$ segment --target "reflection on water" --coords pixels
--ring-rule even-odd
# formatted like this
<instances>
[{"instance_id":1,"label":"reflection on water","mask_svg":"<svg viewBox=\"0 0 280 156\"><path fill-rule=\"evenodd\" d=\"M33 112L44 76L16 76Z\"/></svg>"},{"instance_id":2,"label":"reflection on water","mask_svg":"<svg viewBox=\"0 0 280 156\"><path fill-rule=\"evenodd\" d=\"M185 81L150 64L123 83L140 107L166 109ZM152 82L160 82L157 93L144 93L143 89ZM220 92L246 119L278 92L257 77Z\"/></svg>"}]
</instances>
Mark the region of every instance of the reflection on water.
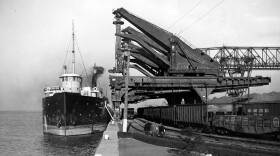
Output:
<instances>
[{"instance_id":1,"label":"reflection on water","mask_svg":"<svg viewBox=\"0 0 280 156\"><path fill-rule=\"evenodd\" d=\"M32 155L36 156L47 155L94 155L97 147L102 137L102 133L92 134L88 135L72 136L58 136L46 134L43 134L42 119L42 112L0 112L0 155L9 155L7 156L13 155L28 156Z\"/></svg>"},{"instance_id":2,"label":"reflection on water","mask_svg":"<svg viewBox=\"0 0 280 156\"><path fill-rule=\"evenodd\" d=\"M99 133L95 134L77 136L57 136L53 135L45 134L44 135L41 142L43 149L43 154L46 155L94 155L98 146L99 143L102 137L102 133Z\"/></svg>"}]
</instances>

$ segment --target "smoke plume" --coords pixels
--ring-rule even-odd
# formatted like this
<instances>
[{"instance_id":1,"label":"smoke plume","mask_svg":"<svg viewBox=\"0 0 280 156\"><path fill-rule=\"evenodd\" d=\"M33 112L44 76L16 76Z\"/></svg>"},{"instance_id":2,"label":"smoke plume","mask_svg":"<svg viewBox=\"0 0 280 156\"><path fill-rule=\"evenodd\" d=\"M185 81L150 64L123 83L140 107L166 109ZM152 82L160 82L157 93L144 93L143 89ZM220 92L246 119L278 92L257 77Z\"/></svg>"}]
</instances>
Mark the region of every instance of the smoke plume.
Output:
<instances>
[{"instance_id":1,"label":"smoke plume","mask_svg":"<svg viewBox=\"0 0 280 156\"><path fill-rule=\"evenodd\" d=\"M94 65L93 70L92 83L92 87L97 87L97 80L104 72L104 68L103 67Z\"/></svg>"}]
</instances>

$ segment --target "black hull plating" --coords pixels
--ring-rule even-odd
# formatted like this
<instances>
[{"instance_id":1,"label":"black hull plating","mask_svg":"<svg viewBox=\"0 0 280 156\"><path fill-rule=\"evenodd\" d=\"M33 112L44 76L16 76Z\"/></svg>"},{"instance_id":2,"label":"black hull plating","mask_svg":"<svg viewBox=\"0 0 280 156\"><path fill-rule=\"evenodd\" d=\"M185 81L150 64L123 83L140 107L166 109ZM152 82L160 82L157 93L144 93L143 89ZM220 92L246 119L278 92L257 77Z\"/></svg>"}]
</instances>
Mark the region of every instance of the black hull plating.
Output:
<instances>
[{"instance_id":1,"label":"black hull plating","mask_svg":"<svg viewBox=\"0 0 280 156\"><path fill-rule=\"evenodd\" d=\"M44 133L50 133L60 135L67 135L67 130L71 130L71 132L76 129L80 129L79 132L74 132L73 135L76 135L88 133L92 133L105 130L107 125L110 120L110 116L104 105L103 99L95 97L81 96L81 94L64 92L65 93L57 93L52 96L43 98L42 102L43 108L42 114L43 116ZM65 132L63 133L59 132L55 132L52 130L60 130ZM89 130L84 130L87 128Z\"/></svg>"}]
</instances>

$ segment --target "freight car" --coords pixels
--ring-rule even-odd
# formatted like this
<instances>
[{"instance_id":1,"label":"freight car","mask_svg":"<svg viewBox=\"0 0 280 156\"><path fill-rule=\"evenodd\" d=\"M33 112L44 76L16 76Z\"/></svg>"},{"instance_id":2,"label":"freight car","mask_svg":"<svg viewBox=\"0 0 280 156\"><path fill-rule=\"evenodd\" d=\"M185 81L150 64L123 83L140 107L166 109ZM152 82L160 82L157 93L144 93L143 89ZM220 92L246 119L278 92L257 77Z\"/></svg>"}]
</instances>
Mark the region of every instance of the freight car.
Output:
<instances>
[{"instance_id":1,"label":"freight car","mask_svg":"<svg viewBox=\"0 0 280 156\"><path fill-rule=\"evenodd\" d=\"M233 104L234 108L233 115L219 115L212 112L207 112L207 105L203 104L183 105L178 105L159 107L150 107L138 108L138 115L148 120L158 122L162 122L163 124L181 128L192 127L206 129L210 128L215 131L222 134L244 134L271 135L275 136L280 140L280 130L279 126L280 112L280 102L263 102L261 103L243 103Z\"/></svg>"},{"instance_id":2,"label":"freight car","mask_svg":"<svg viewBox=\"0 0 280 156\"><path fill-rule=\"evenodd\" d=\"M137 112L139 116L145 118L145 119L157 122L176 127L180 127L183 128L193 126L198 126L200 127L206 124L207 120L207 106L202 104L194 104L192 105L175 105L171 106L151 107L146 107L138 108Z\"/></svg>"},{"instance_id":3,"label":"freight car","mask_svg":"<svg viewBox=\"0 0 280 156\"><path fill-rule=\"evenodd\" d=\"M279 140L280 138L280 130L279 126L280 112L280 103L278 102L261 102L256 103L240 103L234 104L236 109L235 110L234 115L213 115L212 118L213 127L220 133L224 134L225 133L230 133L234 132L246 134L256 134L275 135Z\"/></svg>"},{"instance_id":4,"label":"freight car","mask_svg":"<svg viewBox=\"0 0 280 156\"><path fill-rule=\"evenodd\" d=\"M134 108L128 108L127 111L127 119L133 119L135 115ZM120 118L122 121L124 113L124 109L122 108L121 110L121 114Z\"/></svg>"}]
</instances>

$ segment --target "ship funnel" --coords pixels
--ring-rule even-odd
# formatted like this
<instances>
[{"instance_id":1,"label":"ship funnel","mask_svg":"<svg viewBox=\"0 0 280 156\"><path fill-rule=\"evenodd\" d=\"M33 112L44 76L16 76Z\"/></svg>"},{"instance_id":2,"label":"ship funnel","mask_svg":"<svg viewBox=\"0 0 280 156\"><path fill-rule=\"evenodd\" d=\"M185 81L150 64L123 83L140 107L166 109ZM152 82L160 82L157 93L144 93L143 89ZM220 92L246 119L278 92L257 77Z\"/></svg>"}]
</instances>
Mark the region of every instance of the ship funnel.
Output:
<instances>
[{"instance_id":1,"label":"ship funnel","mask_svg":"<svg viewBox=\"0 0 280 156\"><path fill-rule=\"evenodd\" d=\"M94 64L92 78L92 86L90 87L94 88L92 87L97 87L97 80L104 72L104 68L101 66L96 66L96 64Z\"/></svg>"}]
</instances>

